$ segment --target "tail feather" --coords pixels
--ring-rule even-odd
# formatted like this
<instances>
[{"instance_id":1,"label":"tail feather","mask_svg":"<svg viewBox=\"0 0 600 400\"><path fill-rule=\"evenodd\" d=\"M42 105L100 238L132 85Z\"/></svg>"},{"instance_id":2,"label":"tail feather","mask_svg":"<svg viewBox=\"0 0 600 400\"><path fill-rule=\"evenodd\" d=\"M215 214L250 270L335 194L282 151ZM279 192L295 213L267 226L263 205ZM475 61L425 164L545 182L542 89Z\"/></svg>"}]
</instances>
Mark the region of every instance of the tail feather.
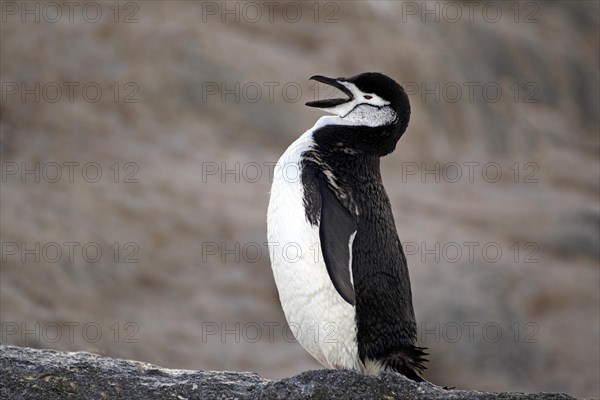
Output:
<instances>
[{"instance_id":1,"label":"tail feather","mask_svg":"<svg viewBox=\"0 0 600 400\"><path fill-rule=\"evenodd\" d=\"M409 347L395 348L389 354L380 360L386 370L392 370L400 373L410 379L419 382L423 382L426 380L419 375L426 369L424 363L429 361L424 357L429 354L425 352L426 348L414 346Z\"/></svg>"}]
</instances>

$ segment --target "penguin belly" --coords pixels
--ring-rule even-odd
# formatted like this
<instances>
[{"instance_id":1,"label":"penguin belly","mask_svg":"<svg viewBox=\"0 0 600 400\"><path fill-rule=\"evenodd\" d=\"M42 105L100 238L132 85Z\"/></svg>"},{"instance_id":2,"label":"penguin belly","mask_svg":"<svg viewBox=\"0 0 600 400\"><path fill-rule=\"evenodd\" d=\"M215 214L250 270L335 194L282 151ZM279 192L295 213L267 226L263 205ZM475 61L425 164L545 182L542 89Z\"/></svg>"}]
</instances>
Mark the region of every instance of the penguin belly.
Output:
<instances>
[{"instance_id":1,"label":"penguin belly","mask_svg":"<svg viewBox=\"0 0 600 400\"><path fill-rule=\"evenodd\" d=\"M318 226L312 225L307 219L303 203L304 189L301 178L302 154L312 146L312 129L293 142L280 159L274 169L267 221L269 251L273 273L281 304L290 329L299 343L318 361L326 368L364 370L358 356L356 317L355 308L343 299L336 290L329 276L322 254Z\"/></svg>"}]
</instances>

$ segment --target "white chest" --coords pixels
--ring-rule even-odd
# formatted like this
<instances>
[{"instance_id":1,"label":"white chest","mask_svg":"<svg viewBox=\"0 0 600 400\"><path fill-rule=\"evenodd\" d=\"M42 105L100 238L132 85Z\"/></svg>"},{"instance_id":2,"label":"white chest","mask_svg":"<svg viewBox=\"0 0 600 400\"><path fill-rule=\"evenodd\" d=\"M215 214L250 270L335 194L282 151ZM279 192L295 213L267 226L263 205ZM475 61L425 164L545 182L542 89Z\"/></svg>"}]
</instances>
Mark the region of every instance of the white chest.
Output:
<instances>
[{"instance_id":1,"label":"white chest","mask_svg":"<svg viewBox=\"0 0 600 400\"><path fill-rule=\"evenodd\" d=\"M273 272L283 310L291 330L300 344L323 365L329 368L361 369L357 351L356 334L355 309L341 297L332 284L323 260L320 243L318 226L312 226L308 221L304 212L301 155L313 145L312 132L325 122L323 117L313 128L305 133L291 145L282 156L275 167L267 218L269 249Z\"/></svg>"}]
</instances>

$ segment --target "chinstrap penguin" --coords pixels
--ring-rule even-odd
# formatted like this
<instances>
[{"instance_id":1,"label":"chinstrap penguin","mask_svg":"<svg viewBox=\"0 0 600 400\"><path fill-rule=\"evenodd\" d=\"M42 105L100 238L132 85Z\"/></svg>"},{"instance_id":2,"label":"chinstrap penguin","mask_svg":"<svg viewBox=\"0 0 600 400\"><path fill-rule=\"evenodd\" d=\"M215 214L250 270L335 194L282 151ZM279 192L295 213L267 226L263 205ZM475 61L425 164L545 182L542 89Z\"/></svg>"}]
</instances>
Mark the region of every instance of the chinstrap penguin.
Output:
<instances>
[{"instance_id":1,"label":"chinstrap penguin","mask_svg":"<svg viewBox=\"0 0 600 400\"><path fill-rule=\"evenodd\" d=\"M333 86L348 97L307 102L307 106L319 108L334 115L321 117L314 126L293 142L275 165L268 212L268 241L273 272L283 310L291 330L300 344L326 368L356 370L368 374L376 374L385 370L398 372L415 381L423 381L425 349L416 345L416 327L407 262L396 230L389 199L383 186L380 169L380 158L392 152L408 125L410 114L409 100L403 88L392 79L380 73L368 72L349 78L332 78L313 76L313 80Z\"/></svg>"}]
</instances>

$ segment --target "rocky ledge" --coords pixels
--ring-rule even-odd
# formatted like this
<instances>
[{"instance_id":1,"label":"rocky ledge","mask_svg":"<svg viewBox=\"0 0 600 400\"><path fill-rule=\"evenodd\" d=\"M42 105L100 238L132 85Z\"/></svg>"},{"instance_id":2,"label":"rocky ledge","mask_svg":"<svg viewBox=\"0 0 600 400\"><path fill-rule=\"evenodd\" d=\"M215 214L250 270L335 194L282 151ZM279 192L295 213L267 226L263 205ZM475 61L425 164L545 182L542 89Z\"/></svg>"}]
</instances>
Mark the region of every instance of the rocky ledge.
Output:
<instances>
[{"instance_id":1,"label":"rocky ledge","mask_svg":"<svg viewBox=\"0 0 600 400\"><path fill-rule=\"evenodd\" d=\"M394 373L383 373L376 377L363 375L350 371L317 370L280 380L267 380L254 373L176 370L161 368L148 363L108 358L84 352L66 353L56 351L6 346L0 346L0 398L16 400L35 399L46 400L63 399L125 399L129 400L170 399L183 400L202 399L321 399L326 400L345 399L412 399L416 398L441 399L573 399L569 395L544 393L528 394L505 392L501 393L455 390L445 390L429 383L416 383Z\"/></svg>"}]
</instances>

